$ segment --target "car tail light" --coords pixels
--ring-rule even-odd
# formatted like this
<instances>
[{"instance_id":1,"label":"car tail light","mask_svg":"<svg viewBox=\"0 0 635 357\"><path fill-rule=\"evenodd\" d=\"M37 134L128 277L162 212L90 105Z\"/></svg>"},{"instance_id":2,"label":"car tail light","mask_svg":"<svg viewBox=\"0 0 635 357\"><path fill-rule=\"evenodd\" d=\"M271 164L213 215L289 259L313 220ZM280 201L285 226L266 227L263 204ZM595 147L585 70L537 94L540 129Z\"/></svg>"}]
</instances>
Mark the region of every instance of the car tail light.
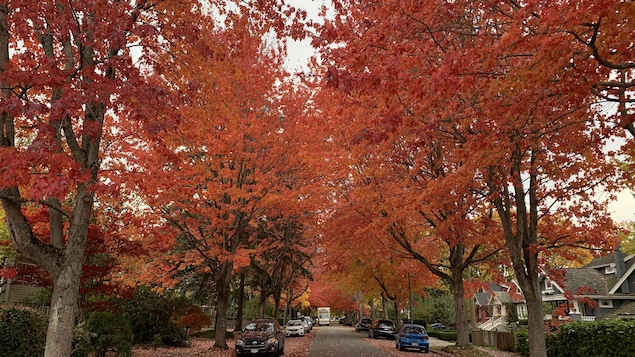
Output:
<instances>
[{"instance_id":1,"label":"car tail light","mask_svg":"<svg viewBox=\"0 0 635 357\"><path fill-rule=\"evenodd\" d=\"M424 338L424 340L429 340L429 336L427 335L425 335Z\"/></svg>"},{"instance_id":2,"label":"car tail light","mask_svg":"<svg viewBox=\"0 0 635 357\"><path fill-rule=\"evenodd\" d=\"M406 337L405 333L401 333L400 336L401 338L405 338Z\"/></svg>"}]
</instances>

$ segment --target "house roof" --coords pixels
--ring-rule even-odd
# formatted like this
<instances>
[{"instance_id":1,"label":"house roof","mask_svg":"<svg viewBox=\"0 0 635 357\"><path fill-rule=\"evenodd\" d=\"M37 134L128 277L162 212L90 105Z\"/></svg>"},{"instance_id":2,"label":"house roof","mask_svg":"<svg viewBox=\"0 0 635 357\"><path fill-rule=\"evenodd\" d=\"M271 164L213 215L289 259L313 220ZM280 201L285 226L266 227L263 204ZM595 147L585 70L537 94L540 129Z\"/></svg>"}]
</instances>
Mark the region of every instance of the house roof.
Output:
<instances>
[{"instance_id":1,"label":"house roof","mask_svg":"<svg viewBox=\"0 0 635 357\"><path fill-rule=\"evenodd\" d=\"M605 316L601 319L635 319L635 302L631 302L631 303L625 305Z\"/></svg>"},{"instance_id":2,"label":"house roof","mask_svg":"<svg viewBox=\"0 0 635 357\"><path fill-rule=\"evenodd\" d=\"M514 301L507 291L499 291L501 292L496 292L494 293L497 298L498 298L499 302L503 304L508 303L513 303Z\"/></svg>"},{"instance_id":3,"label":"house roof","mask_svg":"<svg viewBox=\"0 0 635 357\"><path fill-rule=\"evenodd\" d=\"M474 294L474 296L478 305L483 306L489 305L489 300L491 296L492 295L488 292L478 292Z\"/></svg>"},{"instance_id":4,"label":"house roof","mask_svg":"<svg viewBox=\"0 0 635 357\"><path fill-rule=\"evenodd\" d=\"M559 285L574 294L607 295L609 290L609 278L595 269L591 268L569 268L565 270L565 281L560 283Z\"/></svg>"},{"instance_id":5,"label":"house roof","mask_svg":"<svg viewBox=\"0 0 635 357\"><path fill-rule=\"evenodd\" d=\"M594 259L589 263L582 268L591 268L596 269L608 266L615 263L615 252ZM624 256L624 260L626 264L628 269L629 264L635 263L635 254Z\"/></svg>"},{"instance_id":6,"label":"house roof","mask_svg":"<svg viewBox=\"0 0 635 357\"><path fill-rule=\"evenodd\" d=\"M523 300L522 292L511 283L504 283L502 286L492 281L485 289L485 291L475 293L474 297L478 305L483 306L491 305L492 300L496 299L500 304L519 302Z\"/></svg>"}]
</instances>

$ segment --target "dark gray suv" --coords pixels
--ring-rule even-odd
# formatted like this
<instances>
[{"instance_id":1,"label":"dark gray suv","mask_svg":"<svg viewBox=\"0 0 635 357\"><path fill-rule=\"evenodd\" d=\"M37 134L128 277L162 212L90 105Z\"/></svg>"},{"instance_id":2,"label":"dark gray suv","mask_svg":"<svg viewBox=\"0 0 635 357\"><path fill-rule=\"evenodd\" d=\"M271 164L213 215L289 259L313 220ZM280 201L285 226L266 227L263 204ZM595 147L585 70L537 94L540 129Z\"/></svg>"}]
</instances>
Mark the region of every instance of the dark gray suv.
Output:
<instances>
[{"instance_id":1,"label":"dark gray suv","mask_svg":"<svg viewBox=\"0 0 635 357\"><path fill-rule=\"evenodd\" d=\"M356 332L364 331L368 331L369 329L369 327L372 321L372 319L363 317L365 318L361 318L358 324L355 326Z\"/></svg>"},{"instance_id":2,"label":"dark gray suv","mask_svg":"<svg viewBox=\"0 0 635 357\"><path fill-rule=\"evenodd\" d=\"M395 324L392 320L380 319L374 319L371 323L369 327L369 337L374 338L383 337L391 339L395 338L397 332L396 329Z\"/></svg>"},{"instance_id":3,"label":"dark gray suv","mask_svg":"<svg viewBox=\"0 0 635 357\"><path fill-rule=\"evenodd\" d=\"M255 355L278 356L284 354L285 333L278 321L272 318L253 319L248 323L240 333L236 343L236 356L249 355Z\"/></svg>"}]
</instances>

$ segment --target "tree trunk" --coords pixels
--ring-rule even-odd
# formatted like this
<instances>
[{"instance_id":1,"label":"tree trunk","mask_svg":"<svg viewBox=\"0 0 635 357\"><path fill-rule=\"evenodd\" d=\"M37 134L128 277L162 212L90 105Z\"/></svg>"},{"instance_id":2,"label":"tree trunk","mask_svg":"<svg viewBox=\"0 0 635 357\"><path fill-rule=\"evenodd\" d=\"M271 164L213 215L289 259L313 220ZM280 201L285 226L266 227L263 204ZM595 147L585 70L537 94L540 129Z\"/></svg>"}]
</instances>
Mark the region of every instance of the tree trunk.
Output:
<instances>
[{"instance_id":1,"label":"tree trunk","mask_svg":"<svg viewBox=\"0 0 635 357\"><path fill-rule=\"evenodd\" d=\"M50 309L45 351L44 357L70 356L72 349L73 332L78 309L79 284L81 273L81 264L73 266L66 266L59 276L54 278L51 304Z\"/></svg>"},{"instance_id":2,"label":"tree trunk","mask_svg":"<svg viewBox=\"0 0 635 357\"><path fill-rule=\"evenodd\" d=\"M233 262L229 261L221 262L221 266L219 270L219 274L215 277L217 294L216 314L215 331L215 342L214 347L228 349L226 338L227 324L227 316L229 308L230 290L231 277L232 277Z\"/></svg>"},{"instance_id":3,"label":"tree trunk","mask_svg":"<svg viewBox=\"0 0 635 357\"><path fill-rule=\"evenodd\" d=\"M529 354L530 357L546 357L546 343L545 332L544 315L542 307L542 301L540 295L530 293L525 295L527 305L528 317L528 332Z\"/></svg>"},{"instance_id":4,"label":"tree trunk","mask_svg":"<svg viewBox=\"0 0 635 357\"><path fill-rule=\"evenodd\" d=\"M388 314L386 300L383 294L381 296L382 307L383 313L383 317L384 319L388 319Z\"/></svg>"},{"instance_id":5,"label":"tree trunk","mask_svg":"<svg viewBox=\"0 0 635 357\"><path fill-rule=\"evenodd\" d=\"M465 295L464 282L460 274L453 274L455 278L452 282L452 286L455 311L455 319L457 336L456 345L459 346L465 346L469 345L469 335L466 309L465 302Z\"/></svg>"},{"instance_id":6,"label":"tree trunk","mask_svg":"<svg viewBox=\"0 0 635 357\"><path fill-rule=\"evenodd\" d=\"M241 273L239 286L238 303L237 312L235 326L235 331L239 331L242 330L243 310L244 301L245 285L245 274Z\"/></svg>"},{"instance_id":7,"label":"tree trunk","mask_svg":"<svg viewBox=\"0 0 635 357\"><path fill-rule=\"evenodd\" d=\"M273 315L274 319L278 319L279 315L280 301L281 297L281 293L280 291L276 291L276 292L274 295L274 310Z\"/></svg>"},{"instance_id":8,"label":"tree trunk","mask_svg":"<svg viewBox=\"0 0 635 357\"><path fill-rule=\"evenodd\" d=\"M261 318L265 317L265 312L266 300L267 298L264 292L261 292L259 299L259 309L258 316Z\"/></svg>"}]
</instances>

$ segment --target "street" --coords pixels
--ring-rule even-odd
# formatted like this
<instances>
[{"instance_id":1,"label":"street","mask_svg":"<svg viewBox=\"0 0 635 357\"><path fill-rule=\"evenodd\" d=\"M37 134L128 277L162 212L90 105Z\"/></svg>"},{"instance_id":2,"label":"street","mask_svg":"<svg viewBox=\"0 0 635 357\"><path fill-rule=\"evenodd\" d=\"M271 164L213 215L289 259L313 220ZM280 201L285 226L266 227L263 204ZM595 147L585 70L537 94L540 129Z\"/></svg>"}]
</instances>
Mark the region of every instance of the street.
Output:
<instances>
[{"instance_id":1,"label":"street","mask_svg":"<svg viewBox=\"0 0 635 357\"><path fill-rule=\"evenodd\" d=\"M352 326L333 325L327 326L322 326L311 332L316 334L308 352L308 357L328 357L351 356L367 357L380 356L404 356L418 354L414 351L398 351L395 347L395 341L386 339L369 339L367 331L357 333ZM435 338L431 338L431 349L439 349L452 344ZM435 357L441 355L431 352L425 356Z\"/></svg>"},{"instance_id":2,"label":"street","mask_svg":"<svg viewBox=\"0 0 635 357\"><path fill-rule=\"evenodd\" d=\"M369 342L368 333L358 333L352 328L348 326L336 325L332 325L328 326L321 326L313 331L316 335L310 348L308 356L313 357L353 356L366 357L376 356L377 357L383 357L387 354Z\"/></svg>"}]
</instances>

